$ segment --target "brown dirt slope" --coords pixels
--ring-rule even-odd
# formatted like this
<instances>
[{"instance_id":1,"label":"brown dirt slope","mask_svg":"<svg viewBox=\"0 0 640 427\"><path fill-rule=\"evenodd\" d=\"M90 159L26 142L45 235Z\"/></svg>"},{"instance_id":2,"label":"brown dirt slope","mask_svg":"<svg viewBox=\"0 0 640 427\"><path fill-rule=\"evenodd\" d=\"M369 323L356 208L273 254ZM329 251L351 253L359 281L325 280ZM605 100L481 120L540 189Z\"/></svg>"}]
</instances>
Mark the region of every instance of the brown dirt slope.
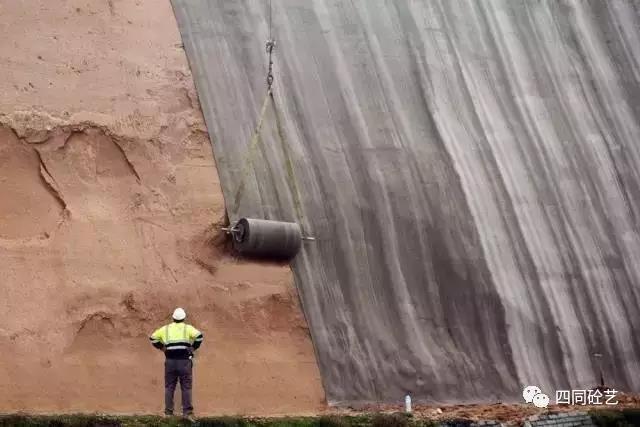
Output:
<instances>
[{"instance_id":1,"label":"brown dirt slope","mask_svg":"<svg viewBox=\"0 0 640 427\"><path fill-rule=\"evenodd\" d=\"M24 1L0 0L0 62L0 247L2 283L0 342L5 350L0 357L0 412L24 410L31 412L156 412L162 409L162 355L151 348L146 336L165 321L175 305L184 306L191 315L190 319L207 337L196 364L195 392L197 411L202 414L236 413L253 414L308 413L322 408L323 394L308 331L299 306L288 267L247 263L227 256L217 247L214 223L223 217L223 200L207 134L169 1L165 0L28 0Z\"/></svg>"}]
</instances>

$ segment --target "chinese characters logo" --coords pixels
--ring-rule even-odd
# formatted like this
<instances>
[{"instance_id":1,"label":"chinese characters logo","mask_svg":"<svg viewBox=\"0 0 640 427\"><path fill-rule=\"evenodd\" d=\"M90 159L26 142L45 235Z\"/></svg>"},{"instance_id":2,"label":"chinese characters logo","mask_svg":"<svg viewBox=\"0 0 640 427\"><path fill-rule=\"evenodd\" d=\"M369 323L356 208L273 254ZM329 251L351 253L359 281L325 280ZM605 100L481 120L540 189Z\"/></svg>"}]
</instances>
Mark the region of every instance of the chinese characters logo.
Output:
<instances>
[{"instance_id":1,"label":"chinese characters logo","mask_svg":"<svg viewBox=\"0 0 640 427\"><path fill-rule=\"evenodd\" d=\"M602 391L598 389L592 390L556 390L555 403L557 405L563 404L568 405L614 405L618 403L616 399L617 390L613 389L606 389ZM522 394L525 402L530 403L539 408L546 408L549 404L550 400L548 395L543 393L539 387L535 386L526 386L523 390Z\"/></svg>"},{"instance_id":2,"label":"chinese characters logo","mask_svg":"<svg viewBox=\"0 0 640 427\"><path fill-rule=\"evenodd\" d=\"M616 399L617 390L613 389L605 389L604 392L598 389L592 390L556 390L556 404L579 405L600 405L604 404L609 405L614 405L618 403Z\"/></svg>"}]
</instances>

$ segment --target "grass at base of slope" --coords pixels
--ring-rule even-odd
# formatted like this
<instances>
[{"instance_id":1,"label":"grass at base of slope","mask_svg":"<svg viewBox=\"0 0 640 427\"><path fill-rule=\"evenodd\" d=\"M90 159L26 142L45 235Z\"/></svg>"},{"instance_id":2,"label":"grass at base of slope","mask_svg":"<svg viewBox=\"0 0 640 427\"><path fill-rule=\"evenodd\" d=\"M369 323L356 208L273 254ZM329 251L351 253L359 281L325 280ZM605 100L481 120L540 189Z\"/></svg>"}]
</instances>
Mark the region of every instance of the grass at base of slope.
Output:
<instances>
[{"instance_id":1,"label":"grass at base of slope","mask_svg":"<svg viewBox=\"0 0 640 427\"><path fill-rule=\"evenodd\" d=\"M45 416L17 414L11 415L0 415L0 427L156 427L185 427L189 426L208 427L435 427L441 425L454 426L458 427L471 425L473 421L460 419L450 419L438 421L411 417L401 413L389 414L380 414L373 413L356 416L335 415L316 417L251 418L247 417L231 417L199 418L193 422L179 417L137 416L75 415L57 415ZM588 413L597 427L623 427L640 426L640 408L627 408L618 410L593 410Z\"/></svg>"},{"instance_id":2,"label":"grass at base of slope","mask_svg":"<svg viewBox=\"0 0 640 427\"><path fill-rule=\"evenodd\" d=\"M438 424L432 421L416 419L400 414L376 414L357 416L292 417L280 418L251 418L233 417L199 418L192 422L187 419L176 417L140 416L69 415L35 416L21 415L0 415L0 427L128 427L179 427L188 426L211 427L370 427L432 427Z\"/></svg>"}]
</instances>

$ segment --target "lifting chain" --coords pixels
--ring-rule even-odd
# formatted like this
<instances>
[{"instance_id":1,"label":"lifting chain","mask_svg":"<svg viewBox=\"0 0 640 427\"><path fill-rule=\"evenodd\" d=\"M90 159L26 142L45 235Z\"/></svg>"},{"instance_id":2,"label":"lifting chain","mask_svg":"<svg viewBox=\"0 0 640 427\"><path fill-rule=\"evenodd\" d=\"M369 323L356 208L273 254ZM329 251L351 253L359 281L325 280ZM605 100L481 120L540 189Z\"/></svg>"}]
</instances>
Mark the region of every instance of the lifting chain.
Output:
<instances>
[{"instance_id":1,"label":"lifting chain","mask_svg":"<svg viewBox=\"0 0 640 427\"><path fill-rule=\"evenodd\" d=\"M266 53L268 54L269 66L268 64L267 85L267 91L270 95L274 78L273 75L273 68L272 53L275 46L275 40L272 35L272 4L271 0L268 0L268 25L269 37L266 43Z\"/></svg>"},{"instance_id":2,"label":"lifting chain","mask_svg":"<svg viewBox=\"0 0 640 427\"><path fill-rule=\"evenodd\" d=\"M274 80L273 73L273 66L272 53L276 43L274 39L270 38L266 43L266 51L268 55L269 64L268 66L267 81L268 91L270 91Z\"/></svg>"}]
</instances>

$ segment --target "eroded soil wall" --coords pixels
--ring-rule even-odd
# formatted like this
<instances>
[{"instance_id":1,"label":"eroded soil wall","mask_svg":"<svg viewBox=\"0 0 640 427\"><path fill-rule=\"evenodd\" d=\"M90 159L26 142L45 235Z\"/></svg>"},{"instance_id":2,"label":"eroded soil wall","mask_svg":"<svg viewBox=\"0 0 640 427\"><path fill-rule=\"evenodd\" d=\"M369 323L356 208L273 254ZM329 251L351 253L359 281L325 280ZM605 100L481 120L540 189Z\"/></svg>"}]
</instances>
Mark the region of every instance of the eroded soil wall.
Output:
<instances>
[{"instance_id":1,"label":"eroded soil wall","mask_svg":"<svg viewBox=\"0 0 640 427\"><path fill-rule=\"evenodd\" d=\"M191 322L204 331L206 339L195 365L195 410L202 414L238 413L261 414L313 412L322 405L323 394L308 332L287 266L244 263L225 254L215 228L224 215L224 205L211 149L171 7L167 1L116 0L16 1L0 0L0 54L0 234L1 310L0 412L156 412L162 410L163 383L162 370L163 356L149 345L147 335L166 321L175 305L187 308Z\"/></svg>"}]
</instances>

